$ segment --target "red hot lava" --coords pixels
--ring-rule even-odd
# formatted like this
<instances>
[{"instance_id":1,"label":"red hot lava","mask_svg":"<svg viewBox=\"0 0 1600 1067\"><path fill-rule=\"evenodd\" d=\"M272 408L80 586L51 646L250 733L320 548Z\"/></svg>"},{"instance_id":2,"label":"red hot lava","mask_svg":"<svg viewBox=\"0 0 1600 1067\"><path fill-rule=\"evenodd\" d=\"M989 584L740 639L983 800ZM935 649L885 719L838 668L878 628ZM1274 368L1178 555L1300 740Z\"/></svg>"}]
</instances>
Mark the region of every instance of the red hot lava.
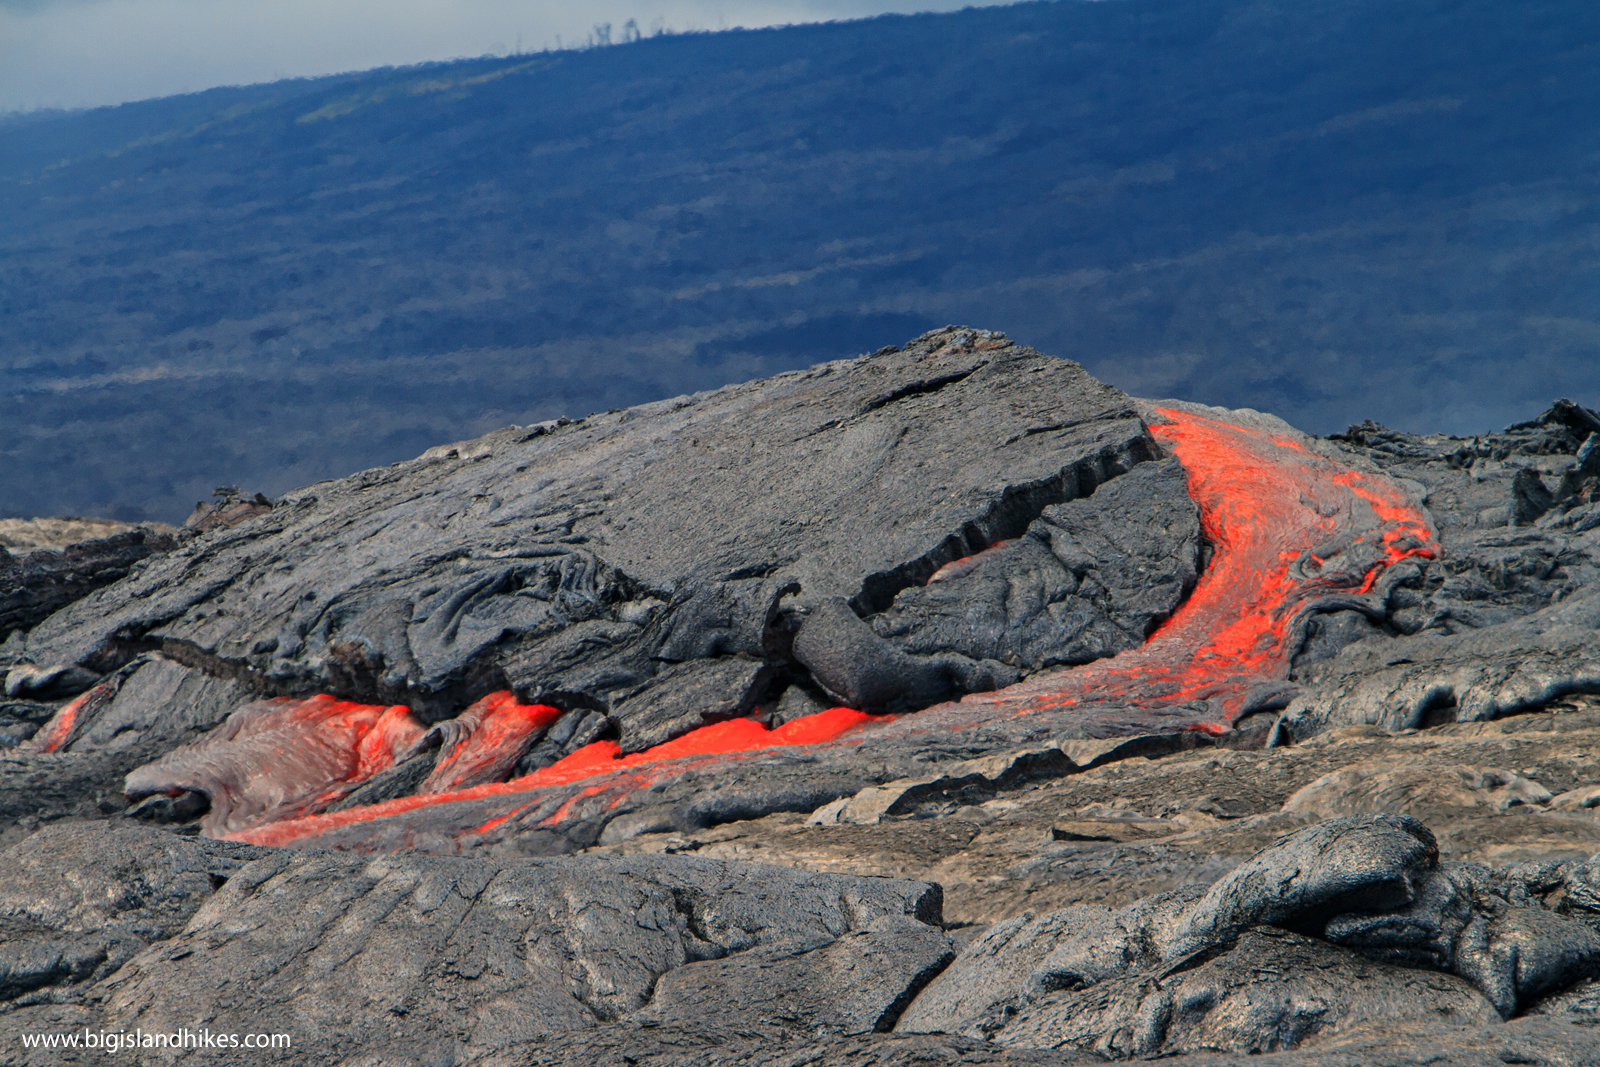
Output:
<instances>
[{"instance_id":1,"label":"red hot lava","mask_svg":"<svg viewBox=\"0 0 1600 1067\"><path fill-rule=\"evenodd\" d=\"M836 708L788 722L772 731L750 719L735 719L704 727L643 752L621 757L617 741L598 741L580 749L555 764L509 782L486 784L453 792L404 797L363 808L265 824L253 829L227 835L230 839L268 845L285 845L316 837L322 842L347 827L403 817L424 809L454 808L470 815L460 826L457 812L441 810L431 824L456 827L451 836L468 845L472 835L488 834L514 819L522 825L558 825L573 815L577 804L587 802L586 809L608 810L636 791L677 778L694 769L780 747L831 742L861 726L881 719L852 709ZM411 827L401 825L392 847L422 843ZM495 698L510 699L510 693L495 694Z\"/></svg>"},{"instance_id":2,"label":"red hot lava","mask_svg":"<svg viewBox=\"0 0 1600 1067\"><path fill-rule=\"evenodd\" d=\"M421 794L338 812L310 814L326 796L341 796L369 774L366 760L334 755L316 786L273 804L252 802L207 830L262 844L309 842L337 847L390 848L420 844L465 847L523 830L600 817L638 791L780 746L859 742L877 737L961 728L1028 715L1070 717L1080 735L1182 727L1222 732L1251 711L1283 702L1300 625L1311 612L1344 606L1377 611L1373 589L1386 569L1410 557L1433 558L1439 550L1427 516L1383 475L1359 472L1309 450L1300 440L1189 413L1163 410L1151 431L1182 463L1214 554L1188 600L1144 645L1106 660L1036 676L1018 685L891 720L840 707L770 730L748 719L710 725L642 753L621 757L615 742L597 742L542 770L504 783L485 780L508 772L530 735L553 722L555 709L517 703L510 693L491 694L452 723L433 728L445 749ZM421 729L399 710L341 704L316 721L315 737L341 739L331 748L360 746L366 733L344 723L390 718L388 740L374 742L373 767L421 743ZM275 738L265 748L252 740L224 777L243 793L255 789L253 775L279 778L266 749L299 748L273 721L261 730ZM168 761L195 762L181 750L136 773L151 791ZM285 704L283 730L297 713ZM958 565L935 577L954 581Z\"/></svg>"},{"instance_id":3,"label":"red hot lava","mask_svg":"<svg viewBox=\"0 0 1600 1067\"><path fill-rule=\"evenodd\" d=\"M304 699L282 698L255 701L238 708L212 733L128 774L124 790L131 800L160 793L175 795L187 791L206 794L211 806L201 825L208 834L218 835L267 821L294 817L327 806L414 749L425 732L406 706L383 707L342 701L325 694Z\"/></svg>"},{"instance_id":4,"label":"red hot lava","mask_svg":"<svg viewBox=\"0 0 1600 1067\"><path fill-rule=\"evenodd\" d=\"M1151 425L1152 433L1184 464L1190 494L1199 507L1203 533L1213 547L1212 559L1185 604L1141 647L1080 667L1036 676L1006 690L966 698L961 705L998 705L1013 715L1079 709L1090 715L1130 708L1193 715L1191 726L1224 733L1243 715L1283 699L1300 625L1312 611L1345 607L1377 610L1364 600L1386 569L1410 557L1435 559L1440 549L1428 518L1393 481L1381 475L1360 472L1315 453L1293 438L1237 426L1198 415L1161 409L1165 422Z\"/></svg>"},{"instance_id":5,"label":"red hot lava","mask_svg":"<svg viewBox=\"0 0 1600 1067\"><path fill-rule=\"evenodd\" d=\"M65 743L72 732L79 714L95 695L95 690L90 690L78 696L62 707L30 738L18 746L19 751L47 753L56 751Z\"/></svg>"},{"instance_id":6,"label":"red hot lava","mask_svg":"<svg viewBox=\"0 0 1600 1067\"><path fill-rule=\"evenodd\" d=\"M521 705L508 690L487 695L455 718L432 728L440 737L442 752L434 769L418 791L425 794L446 793L487 782L504 781L526 748L527 739L537 739L563 712L549 705Z\"/></svg>"}]
</instances>

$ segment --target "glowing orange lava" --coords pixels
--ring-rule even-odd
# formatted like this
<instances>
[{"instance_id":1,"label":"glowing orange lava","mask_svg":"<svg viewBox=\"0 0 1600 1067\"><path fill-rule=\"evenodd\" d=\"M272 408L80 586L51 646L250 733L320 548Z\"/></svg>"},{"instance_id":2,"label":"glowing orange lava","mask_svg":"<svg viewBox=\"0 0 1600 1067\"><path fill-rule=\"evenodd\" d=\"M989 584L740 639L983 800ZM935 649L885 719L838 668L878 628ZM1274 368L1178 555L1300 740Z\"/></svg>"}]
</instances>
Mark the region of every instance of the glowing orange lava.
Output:
<instances>
[{"instance_id":1,"label":"glowing orange lava","mask_svg":"<svg viewBox=\"0 0 1600 1067\"><path fill-rule=\"evenodd\" d=\"M1378 612L1374 589L1385 570L1409 558L1436 558L1439 546L1426 516L1397 484L1379 474L1357 471L1313 451L1296 439L1184 412L1163 410L1150 431L1182 462L1213 555L1188 599L1142 646L1106 660L1035 676L1017 685L893 719L838 707L770 730L749 719L738 719L707 726L641 753L622 756L615 741L595 742L551 766L511 781L457 787L554 720L555 708L518 704L509 692L493 694L469 709L476 717L436 770L437 790L352 810L271 822L227 835L257 844L329 843L336 847L404 847L411 844L409 813L432 814L424 822L461 848L522 829L600 818L642 790L776 748L962 729L987 722L1031 716L1069 722L1076 736L1187 727L1222 733L1250 711L1281 705L1289 692L1288 673L1302 623L1313 611L1349 608ZM977 556L949 565L934 578L953 581ZM339 835L372 824L354 837Z\"/></svg>"},{"instance_id":2,"label":"glowing orange lava","mask_svg":"<svg viewBox=\"0 0 1600 1067\"><path fill-rule=\"evenodd\" d=\"M1388 477L1356 471L1308 450L1297 440L1182 412L1161 410L1167 422L1151 425L1152 433L1182 462L1213 556L1188 600L1145 644L1106 660L1034 677L1005 690L968 697L962 705L1004 705L1017 715L1100 704L1125 708L1209 708L1188 726L1224 733L1241 716L1285 690L1297 626L1311 610L1358 605L1385 569L1407 558L1436 558L1439 548L1427 517Z\"/></svg>"},{"instance_id":3,"label":"glowing orange lava","mask_svg":"<svg viewBox=\"0 0 1600 1067\"><path fill-rule=\"evenodd\" d=\"M22 742L18 747L19 751L42 753L54 752L64 744L71 733L77 717L82 708L95 694L96 690L92 689L73 699L61 708L30 738Z\"/></svg>"},{"instance_id":4,"label":"glowing orange lava","mask_svg":"<svg viewBox=\"0 0 1600 1067\"><path fill-rule=\"evenodd\" d=\"M456 791L404 797L361 808L270 823L226 835L227 839L267 845L284 845L356 823L408 813L428 806L491 798L508 798L513 809L527 806L529 792L596 778L604 778L567 799L546 822L554 824L575 799L615 791L618 802L629 792L677 776L690 766L702 765L712 758L724 758L782 747L830 742L862 725L882 719L849 708L834 708L795 720L771 730L750 719L736 719L704 727L642 752L620 757L616 741L600 741L581 748L555 764L509 782L484 784ZM481 832L503 823L510 815L504 813L477 828ZM656 773L618 774L652 768Z\"/></svg>"},{"instance_id":5,"label":"glowing orange lava","mask_svg":"<svg viewBox=\"0 0 1600 1067\"><path fill-rule=\"evenodd\" d=\"M200 792L209 797L211 808L201 823L209 833L236 830L265 821L296 816L333 802L413 748L425 731L405 706L382 707L340 700L325 693L306 698L275 698L251 702L235 710L224 724L198 741L179 748L129 774L123 790L132 799L157 793Z\"/></svg>"},{"instance_id":6,"label":"glowing orange lava","mask_svg":"<svg viewBox=\"0 0 1600 1067\"><path fill-rule=\"evenodd\" d=\"M511 770L510 764L522 754L527 739L541 734L563 714L559 708L538 704L521 704L508 689L488 695L466 709L456 718L461 736L441 754L435 768L419 790L423 793L446 793L470 786L503 779Z\"/></svg>"}]
</instances>

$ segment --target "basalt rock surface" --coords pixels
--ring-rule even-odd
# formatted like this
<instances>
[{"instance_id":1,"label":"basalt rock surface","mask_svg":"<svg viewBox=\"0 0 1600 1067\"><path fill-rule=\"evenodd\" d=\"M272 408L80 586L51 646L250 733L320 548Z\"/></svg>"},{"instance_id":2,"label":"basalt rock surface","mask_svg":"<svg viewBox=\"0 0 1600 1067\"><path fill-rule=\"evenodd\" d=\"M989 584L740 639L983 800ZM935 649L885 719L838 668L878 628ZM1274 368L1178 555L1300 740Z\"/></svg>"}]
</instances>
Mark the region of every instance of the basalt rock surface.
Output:
<instances>
[{"instance_id":1,"label":"basalt rock surface","mask_svg":"<svg viewBox=\"0 0 1600 1067\"><path fill-rule=\"evenodd\" d=\"M977 927L951 920L937 884L698 856L645 854L524 859L280 850L176 836L160 829L83 824L49 827L8 851L0 884L0 1028L11 1063L60 1063L61 1051L25 1048L23 1034L287 1034L292 1049L206 1048L175 1059L227 1063L557 1063L658 1061L696 1064L1081 1063L1159 1055L1187 1063L1253 1063L1263 1053L1307 1063L1414 1062L1596 1063L1594 978L1600 970L1600 865L1584 859L1499 866L1442 859L1435 835L1410 815L1328 819L1286 834L1218 877L1115 906L1082 903ZM163 1049L122 1050L118 1059L172 1061Z\"/></svg>"},{"instance_id":2,"label":"basalt rock surface","mask_svg":"<svg viewBox=\"0 0 1600 1067\"><path fill-rule=\"evenodd\" d=\"M1286 725L1304 737L1328 725L1364 722L1396 729L1446 721L1485 720L1542 706L1569 693L1600 691L1600 658L1593 638L1600 616L1600 506L1600 445L1591 411L1563 401L1537 420L1474 438L1418 437L1364 424L1330 440L1326 447L1409 481L1437 526L1443 551L1433 560L1407 560L1386 598L1383 612L1363 619L1330 620L1323 651L1308 657L1301 670L1309 684L1289 708ZM1345 644L1331 659L1325 650Z\"/></svg>"},{"instance_id":3,"label":"basalt rock surface","mask_svg":"<svg viewBox=\"0 0 1600 1067\"><path fill-rule=\"evenodd\" d=\"M9 694L0 714L0 888L0 1032L17 1060L22 1032L190 1028L294 1033L296 1063L1079 1063L1157 1054L1187 1063L1600 1063L1599 694L1600 418L1568 401L1531 422L1473 439L1409 436L1369 424L1318 440L1261 413L1132 399L998 334L950 327L873 356L587 419L517 427L270 501L229 500L178 546L12 636L2 650Z\"/></svg>"},{"instance_id":4,"label":"basalt rock surface","mask_svg":"<svg viewBox=\"0 0 1600 1067\"><path fill-rule=\"evenodd\" d=\"M129 574L138 563L178 546L173 534L157 529L137 527L101 537L71 542L60 547L40 547L19 556L0 543L0 636L27 630L78 599ZM6 686L8 697L22 686L8 679Z\"/></svg>"}]
</instances>

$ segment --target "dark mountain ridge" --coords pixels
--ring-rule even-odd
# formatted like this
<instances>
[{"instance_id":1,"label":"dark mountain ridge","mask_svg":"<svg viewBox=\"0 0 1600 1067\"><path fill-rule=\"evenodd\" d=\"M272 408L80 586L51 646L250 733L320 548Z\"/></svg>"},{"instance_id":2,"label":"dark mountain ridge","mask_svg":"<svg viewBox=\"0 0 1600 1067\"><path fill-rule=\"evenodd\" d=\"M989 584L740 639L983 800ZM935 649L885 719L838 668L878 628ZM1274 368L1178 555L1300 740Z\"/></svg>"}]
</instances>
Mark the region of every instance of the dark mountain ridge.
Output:
<instances>
[{"instance_id":1,"label":"dark mountain ridge","mask_svg":"<svg viewBox=\"0 0 1600 1067\"><path fill-rule=\"evenodd\" d=\"M179 518L219 482L275 493L503 425L619 407L808 365L950 321L992 322L1133 392L1272 410L1313 432L1369 417L1403 428L1471 432L1535 415L1555 394L1595 402L1597 285L1600 11L1582 2L1122 0L1039 4L769 30L655 38L607 49L475 60L225 89L92 111L0 121L0 513Z\"/></svg>"}]
</instances>

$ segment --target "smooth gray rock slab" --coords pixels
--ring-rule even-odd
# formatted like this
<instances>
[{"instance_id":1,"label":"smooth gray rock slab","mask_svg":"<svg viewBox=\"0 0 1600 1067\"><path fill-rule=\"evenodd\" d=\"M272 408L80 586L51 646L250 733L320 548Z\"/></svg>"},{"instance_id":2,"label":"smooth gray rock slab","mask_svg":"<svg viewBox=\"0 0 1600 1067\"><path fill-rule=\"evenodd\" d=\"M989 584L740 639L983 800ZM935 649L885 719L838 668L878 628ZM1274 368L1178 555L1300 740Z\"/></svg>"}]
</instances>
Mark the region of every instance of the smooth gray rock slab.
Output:
<instances>
[{"instance_id":1,"label":"smooth gray rock slab","mask_svg":"<svg viewBox=\"0 0 1600 1067\"><path fill-rule=\"evenodd\" d=\"M1153 628L1168 617L1193 587L1198 570L1201 537L1198 510L1187 495L1183 467L1173 458L1141 465L1100 488L1092 498L1047 507L1023 537L954 565L950 578L903 590L888 609L870 620L878 634L894 638L909 652L928 654L956 651L974 659L997 660L1034 670L1080 664L1142 644Z\"/></svg>"},{"instance_id":2,"label":"smooth gray rock slab","mask_svg":"<svg viewBox=\"0 0 1600 1067\"><path fill-rule=\"evenodd\" d=\"M694 1011L707 1027L753 1026L772 1004L698 989L697 972L675 979L676 972L714 960L716 971L758 984L763 973L811 994L787 999L788 1021L800 1030L885 1027L950 951L939 922L939 890L924 883L849 877L678 857L505 862L398 855L367 859L328 853L279 853L237 870L179 934L144 951L103 986L107 1024L165 1030L203 1025L215 1030L289 1032L297 1035L294 1062L335 1062L376 1046L405 1047L413 1057L441 1047L471 1053L613 1023L635 1013Z\"/></svg>"},{"instance_id":3,"label":"smooth gray rock slab","mask_svg":"<svg viewBox=\"0 0 1600 1067\"><path fill-rule=\"evenodd\" d=\"M71 998L84 983L107 976L149 944L170 938L180 930L228 875L265 851L248 846L179 837L162 831L136 826L81 823L41 831L0 855L0 997L1 1001Z\"/></svg>"},{"instance_id":4,"label":"smooth gray rock slab","mask_svg":"<svg viewBox=\"0 0 1600 1067\"><path fill-rule=\"evenodd\" d=\"M687 1027L713 1018L725 1024L767 1025L813 1032L861 1033L889 1031L916 993L955 957L953 943L945 932L903 916L887 916L837 939L803 940L761 948L720 959L690 963L663 976L657 983L651 1004L639 1017Z\"/></svg>"},{"instance_id":5,"label":"smooth gray rock slab","mask_svg":"<svg viewBox=\"0 0 1600 1067\"><path fill-rule=\"evenodd\" d=\"M1528 615L1483 628L1448 632L1433 630L1352 644L1322 666L1319 678L1292 701L1283 716L1292 737L1307 738L1331 726L1369 724L1395 730L1455 721L1482 721L1533 709L1571 693L1600 691L1600 586L1593 586Z\"/></svg>"},{"instance_id":6,"label":"smooth gray rock slab","mask_svg":"<svg viewBox=\"0 0 1600 1067\"><path fill-rule=\"evenodd\" d=\"M702 726L752 713L773 685L773 670L758 660L729 656L694 660L665 666L635 697L624 696L614 704L614 714L626 725L622 739L623 753L641 751Z\"/></svg>"},{"instance_id":7,"label":"smooth gray rock slab","mask_svg":"<svg viewBox=\"0 0 1600 1067\"><path fill-rule=\"evenodd\" d=\"M787 639L816 605L845 601L870 616L947 564L1024 533L1046 508L1086 496L1160 452L1128 398L1065 360L1050 358L984 331L936 331L907 348L581 420L510 428L403 463L291 492L266 514L198 537L113 587L80 600L29 632L26 653L35 662L109 671L140 651L164 647L271 694L323 691L376 703L409 703L430 720L448 717L485 692L510 686L528 699L613 712L624 741L640 745L746 700L746 692L727 693L718 704L649 691L676 688L685 664L736 658L791 667ZM903 671L909 661L889 655L860 685L885 707L928 703L1016 677L970 665L935 687ZM1146 608L1106 602L1114 626L1137 633ZM792 582L800 587L774 619L772 604Z\"/></svg>"},{"instance_id":8,"label":"smooth gray rock slab","mask_svg":"<svg viewBox=\"0 0 1600 1067\"><path fill-rule=\"evenodd\" d=\"M250 698L250 687L184 665L155 653L125 667L109 703L81 711L60 751L73 752L146 749L153 744L177 745L197 738L218 725L241 702Z\"/></svg>"}]
</instances>

